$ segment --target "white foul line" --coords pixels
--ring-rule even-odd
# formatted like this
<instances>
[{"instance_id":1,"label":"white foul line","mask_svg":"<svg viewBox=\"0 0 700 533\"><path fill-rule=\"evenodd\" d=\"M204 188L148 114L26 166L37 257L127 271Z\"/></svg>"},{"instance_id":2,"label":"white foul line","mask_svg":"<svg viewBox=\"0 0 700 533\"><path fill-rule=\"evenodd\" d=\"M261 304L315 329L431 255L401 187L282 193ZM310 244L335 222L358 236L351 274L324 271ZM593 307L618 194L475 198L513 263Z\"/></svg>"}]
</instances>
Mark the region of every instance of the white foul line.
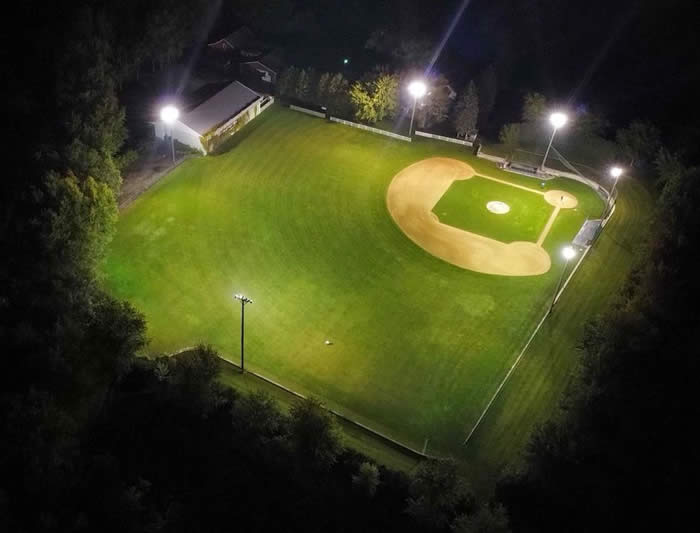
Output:
<instances>
[{"instance_id":1,"label":"white foul line","mask_svg":"<svg viewBox=\"0 0 700 533\"><path fill-rule=\"evenodd\" d=\"M550 314L548 310L544 315L531 335L513 364L501 382L485 408L464 441L463 445L467 444L486 415L491 406L497 397L511 375L544 322ZM590 249L589 245L582 255L559 292L555 295L554 302L556 302L577 270Z\"/></svg>"}]
</instances>

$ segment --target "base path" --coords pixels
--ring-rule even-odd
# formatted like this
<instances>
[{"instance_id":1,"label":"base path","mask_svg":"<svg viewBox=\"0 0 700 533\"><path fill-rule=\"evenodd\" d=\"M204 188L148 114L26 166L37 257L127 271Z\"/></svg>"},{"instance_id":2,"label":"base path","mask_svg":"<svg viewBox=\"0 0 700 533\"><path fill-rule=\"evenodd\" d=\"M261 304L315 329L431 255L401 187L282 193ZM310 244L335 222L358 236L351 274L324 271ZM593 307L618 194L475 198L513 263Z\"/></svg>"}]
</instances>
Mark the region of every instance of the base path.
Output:
<instances>
[{"instance_id":1,"label":"base path","mask_svg":"<svg viewBox=\"0 0 700 533\"><path fill-rule=\"evenodd\" d=\"M511 276L522 276L539 275L547 272L551 266L549 254L538 244L531 242L519 242L505 243L441 223L432 211L436 204L449 188L453 181L469 179L475 175L473 168L464 162L447 158L429 158L409 166L396 175L389 186L387 194L387 207L392 217L401 229L411 240L434 256L457 266L482 273Z\"/></svg>"}]
</instances>

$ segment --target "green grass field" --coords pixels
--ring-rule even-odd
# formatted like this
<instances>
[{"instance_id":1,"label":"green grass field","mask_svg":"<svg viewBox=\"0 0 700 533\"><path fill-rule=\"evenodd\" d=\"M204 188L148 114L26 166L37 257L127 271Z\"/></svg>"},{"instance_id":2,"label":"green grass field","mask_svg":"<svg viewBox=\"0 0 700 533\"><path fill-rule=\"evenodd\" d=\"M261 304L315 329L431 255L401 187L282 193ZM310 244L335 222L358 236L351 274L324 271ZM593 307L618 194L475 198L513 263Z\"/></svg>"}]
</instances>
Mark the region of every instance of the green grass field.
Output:
<instances>
[{"instance_id":1,"label":"green grass field","mask_svg":"<svg viewBox=\"0 0 700 533\"><path fill-rule=\"evenodd\" d=\"M238 358L240 307L231 294L242 291L256 302L246 312L246 366L304 394L317 396L334 409L421 450L427 438L429 453L464 455L461 443L547 308L562 264L556 253L551 271L542 276L512 278L480 274L459 269L427 254L403 235L386 211L385 194L393 175L410 164L433 155L462 159L479 171L525 186L539 188L531 179L504 173L455 146L424 139L408 144L274 107L234 137L230 151L220 155L186 161L123 212L104 269L105 284L116 296L128 299L147 316L151 351L169 352L201 342L210 343L232 361ZM573 237L586 217L599 214L603 205L594 192L580 183L556 179L546 187L566 190L579 197L580 208L558 218L543 246L553 254ZM503 426L496 429L507 434L512 428Z\"/></svg>"},{"instance_id":2,"label":"green grass field","mask_svg":"<svg viewBox=\"0 0 700 533\"><path fill-rule=\"evenodd\" d=\"M521 241L536 242L554 208L540 195L476 176L468 180L453 182L448 191L435 206L433 211L443 223L504 242ZM510 212L503 214L496 214L489 211L486 206L489 201L502 201L510 207Z\"/></svg>"}]
</instances>

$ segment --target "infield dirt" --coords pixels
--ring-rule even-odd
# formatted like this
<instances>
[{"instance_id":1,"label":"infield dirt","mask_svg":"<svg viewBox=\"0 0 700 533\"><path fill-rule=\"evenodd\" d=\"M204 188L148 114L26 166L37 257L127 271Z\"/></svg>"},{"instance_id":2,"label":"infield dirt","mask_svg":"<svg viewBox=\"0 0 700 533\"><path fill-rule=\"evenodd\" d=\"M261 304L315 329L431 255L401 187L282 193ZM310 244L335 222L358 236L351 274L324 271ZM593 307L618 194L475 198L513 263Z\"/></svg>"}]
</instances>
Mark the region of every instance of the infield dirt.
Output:
<instances>
[{"instance_id":1,"label":"infield dirt","mask_svg":"<svg viewBox=\"0 0 700 533\"><path fill-rule=\"evenodd\" d=\"M528 276L544 274L551 268L550 256L541 246L553 220L548 223L537 243L520 241L505 243L441 223L432 210L454 181L470 179L476 174L470 165L454 159L437 157L423 160L406 167L394 177L387 191L387 207L393 219L405 234L414 242L432 255L462 268L482 273L509 276ZM554 218L560 208L573 208L577 199L568 193L552 191L546 195L534 189L526 189L544 197L544 201L555 206ZM501 179L486 178L505 183Z\"/></svg>"}]
</instances>

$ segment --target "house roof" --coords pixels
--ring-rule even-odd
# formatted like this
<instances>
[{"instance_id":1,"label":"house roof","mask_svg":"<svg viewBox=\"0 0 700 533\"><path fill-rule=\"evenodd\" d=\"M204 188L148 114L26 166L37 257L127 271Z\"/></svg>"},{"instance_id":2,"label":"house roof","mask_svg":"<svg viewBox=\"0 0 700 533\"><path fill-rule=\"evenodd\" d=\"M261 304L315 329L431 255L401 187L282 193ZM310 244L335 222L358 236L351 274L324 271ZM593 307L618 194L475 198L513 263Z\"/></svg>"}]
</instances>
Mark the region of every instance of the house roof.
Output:
<instances>
[{"instance_id":1,"label":"house roof","mask_svg":"<svg viewBox=\"0 0 700 533\"><path fill-rule=\"evenodd\" d=\"M209 44L209 46L213 46L224 43L228 45L232 49L236 49L240 48L253 38L253 32L249 28L244 26L234 31L223 38Z\"/></svg>"},{"instance_id":2,"label":"house roof","mask_svg":"<svg viewBox=\"0 0 700 533\"><path fill-rule=\"evenodd\" d=\"M215 127L233 117L261 97L255 92L236 80L195 108L181 116L179 121L202 136Z\"/></svg>"},{"instance_id":3,"label":"house roof","mask_svg":"<svg viewBox=\"0 0 700 533\"><path fill-rule=\"evenodd\" d=\"M265 64L261 61L257 60L256 61L252 61L243 63L243 64L252 66L255 68L261 68L266 71L276 74L276 70Z\"/></svg>"}]
</instances>

